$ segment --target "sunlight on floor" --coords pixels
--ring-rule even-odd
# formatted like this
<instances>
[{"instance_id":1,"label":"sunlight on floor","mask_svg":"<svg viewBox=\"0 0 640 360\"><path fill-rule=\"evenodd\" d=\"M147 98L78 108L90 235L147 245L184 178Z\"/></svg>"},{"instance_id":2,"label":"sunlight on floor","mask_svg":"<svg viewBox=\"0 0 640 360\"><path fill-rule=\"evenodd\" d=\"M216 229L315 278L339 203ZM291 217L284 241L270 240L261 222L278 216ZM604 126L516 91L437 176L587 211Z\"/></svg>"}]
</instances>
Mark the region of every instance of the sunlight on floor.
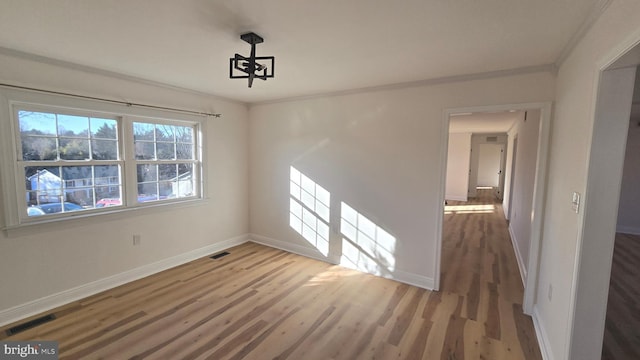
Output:
<instances>
[{"instance_id":1,"label":"sunlight on floor","mask_svg":"<svg viewBox=\"0 0 640 360\"><path fill-rule=\"evenodd\" d=\"M445 214L464 214L485 213L493 213L495 210L495 205L487 205L445 205Z\"/></svg>"}]
</instances>

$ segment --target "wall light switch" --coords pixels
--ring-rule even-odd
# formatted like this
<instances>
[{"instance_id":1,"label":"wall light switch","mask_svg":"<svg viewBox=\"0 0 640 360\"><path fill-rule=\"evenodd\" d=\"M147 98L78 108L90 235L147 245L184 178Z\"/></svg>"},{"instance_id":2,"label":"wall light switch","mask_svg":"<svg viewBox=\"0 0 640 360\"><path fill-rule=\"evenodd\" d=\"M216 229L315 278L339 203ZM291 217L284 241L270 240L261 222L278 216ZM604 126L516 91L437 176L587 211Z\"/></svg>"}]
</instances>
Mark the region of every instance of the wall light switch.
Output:
<instances>
[{"instance_id":1,"label":"wall light switch","mask_svg":"<svg viewBox=\"0 0 640 360\"><path fill-rule=\"evenodd\" d=\"M572 199L572 208L575 213L577 213L579 212L580 204L580 197L581 197L580 193L576 192L573 192Z\"/></svg>"}]
</instances>

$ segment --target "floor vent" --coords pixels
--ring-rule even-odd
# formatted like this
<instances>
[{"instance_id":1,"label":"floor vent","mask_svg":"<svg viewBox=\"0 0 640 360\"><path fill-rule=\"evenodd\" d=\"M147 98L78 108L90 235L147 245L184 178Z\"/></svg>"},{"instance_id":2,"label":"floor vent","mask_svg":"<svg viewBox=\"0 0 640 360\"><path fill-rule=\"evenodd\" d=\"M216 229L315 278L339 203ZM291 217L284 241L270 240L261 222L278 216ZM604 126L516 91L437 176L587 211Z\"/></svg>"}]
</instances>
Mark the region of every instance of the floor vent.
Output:
<instances>
[{"instance_id":1,"label":"floor vent","mask_svg":"<svg viewBox=\"0 0 640 360\"><path fill-rule=\"evenodd\" d=\"M35 327L55 319L55 314L49 314L26 322L8 329L6 332L8 336L11 336Z\"/></svg>"},{"instance_id":2,"label":"floor vent","mask_svg":"<svg viewBox=\"0 0 640 360\"><path fill-rule=\"evenodd\" d=\"M219 254L215 254L209 258L213 259L218 259L225 256L230 254L231 253L224 251L226 252L217 253Z\"/></svg>"}]
</instances>

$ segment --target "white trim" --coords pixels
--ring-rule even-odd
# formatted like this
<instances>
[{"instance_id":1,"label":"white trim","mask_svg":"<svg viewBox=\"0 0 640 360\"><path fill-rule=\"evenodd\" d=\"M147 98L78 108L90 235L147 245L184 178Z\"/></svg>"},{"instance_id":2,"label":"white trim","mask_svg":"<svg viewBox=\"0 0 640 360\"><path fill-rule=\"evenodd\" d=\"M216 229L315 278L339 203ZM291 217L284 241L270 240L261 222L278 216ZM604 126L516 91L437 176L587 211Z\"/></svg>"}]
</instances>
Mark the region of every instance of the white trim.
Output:
<instances>
[{"instance_id":1,"label":"white trim","mask_svg":"<svg viewBox=\"0 0 640 360\"><path fill-rule=\"evenodd\" d=\"M149 264L69 289L4 310L0 311L0 326L2 326L58 307L116 287L157 273L189 262L194 260L244 243L248 241L248 235L244 234L175 256Z\"/></svg>"},{"instance_id":2,"label":"white trim","mask_svg":"<svg viewBox=\"0 0 640 360\"><path fill-rule=\"evenodd\" d=\"M274 248L317 260L334 264L337 264L337 261L333 261L330 258L323 255L317 250L313 248L280 240L256 234L249 234L249 241L255 242L255 243Z\"/></svg>"},{"instance_id":3,"label":"white trim","mask_svg":"<svg viewBox=\"0 0 640 360\"><path fill-rule=\"evenodd\" d=\"M561 51L554 65L558 70L574 49L604 12L612 1L613 0L598 0L593 5L589 12L587 17L580 26Z\"/></svg>"},{"instance_id":4,"label":"white trim","mask_svg":"<svg viewBox=\"0 0 640 360\"><path fill-rule=\"evenodd\" d=\"M409 88L414 87L431 86L450 83L472 81L522 75L545 72L555 74L556 70L555 64L544 64L517 68L501 70L450 76L420 80L409 82L391 84L346 90L291 97L271 100L257 101L248 103L249 107L260 105L317 99L319 98L343 96L348 95Z\"/></svg>"},{"instance_id":5,"label":"white trim","mask_svg":"<svg viewBox=\"0 0 640 360\"><path fill-rule=\"evenodd\" d=\"M533 188L529 253L529 258L527 264L527 272L526 283L524 287L523 306L524 313L531 315L534 307L538 284L538 279L543 232L544 220L544 211L546 192L548 160L549 156L552 103L547 102L540 105L541 110L537 150L535 178Z\"/></svg>"},{"instance_id":6,"label":"white trim","mask_svg":"<svg viewBox=\"0 0 640 360\"><path fill-rule=\"evenodd\" d=\"M519 269L522 282L524 287L526 284L527 270L523 260L522 255L519 248L517 244L518 244L516 237L512 228L511 224L509 224L508 229L510 235L510 239L515 253L517 262Z\"/></svg>"},{"instance_id":7,"label":"white trim","mask_svg":"<svg viewBox=\"0 0 640 360\"><path fill-rule=\"evenodd\" d=\"M256 234L249 234L249 241L266 246L278 249L317 260L334 264L338 264L340 262L324 256L318 251L310 247L300 245ZM434 280L430 278L421 275L400 270L394 270L392 274L374 275L393 280L422 288L430 290L434 290Z\"/></svg>"},{"instance_id":8,"label":"white trim","mask_svg":"<svg viewBox=\"0 0 640 360\"><path fill-rule=\"evenodd\" d=\"M445 195L445 200L462 201L468 201L468 199L466 196L450 195Z\"/></svg>"},{"instance_id":9,"label":"white trim","mask_svg":"<svg viewBox=\"0 0 640 360\"><path fill-rule=\"evenodd\" d=\"M634 226L618 226L616 230L616 232L620 233L636 235L640 235L640 227Z\"/></svg>"},{"instance_id":10,"label":"white trim","mask_svg":"<svg viewBox=\"0 0 640 360\"><path fill-rule=\"evenodd\" d=\"M550 346L549 337L546 331L544 326L542 325L540 316L538 312L538 308L536 306L533 311L532 317L534 328L538 341L540 350L543 360L554 360Z\"/></svg>"}]
</instances>

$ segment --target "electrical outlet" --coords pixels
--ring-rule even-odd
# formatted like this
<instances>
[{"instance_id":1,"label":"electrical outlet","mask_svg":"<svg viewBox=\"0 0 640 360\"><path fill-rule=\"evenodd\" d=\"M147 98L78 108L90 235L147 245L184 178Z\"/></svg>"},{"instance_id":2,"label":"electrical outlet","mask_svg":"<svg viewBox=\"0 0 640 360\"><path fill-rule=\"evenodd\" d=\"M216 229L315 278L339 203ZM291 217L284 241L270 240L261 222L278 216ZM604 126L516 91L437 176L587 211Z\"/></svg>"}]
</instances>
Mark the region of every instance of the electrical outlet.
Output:
<instances>
[{"instance_id":1,"label":"electrical outlet","mask_svg":"<svg viewBox=\"0 0 640 360\"><path fill-rule=\"evenodd\" d=\"M139 246L141 243L141 236L139 234L135 234L134 236L133 234L133 245L135 246Z\"/></svg>"},{"instance_id":2,"label":"electrical outlet","mask_svg":"<svg viewBox=\"0 0 640 360\"><path fill-rule=\"evenodd\" d=\"M550 301L552 300L552 296L553 290L552 284L549 284L548 291L548 300Z\"/></svg>"}]
</instances>

